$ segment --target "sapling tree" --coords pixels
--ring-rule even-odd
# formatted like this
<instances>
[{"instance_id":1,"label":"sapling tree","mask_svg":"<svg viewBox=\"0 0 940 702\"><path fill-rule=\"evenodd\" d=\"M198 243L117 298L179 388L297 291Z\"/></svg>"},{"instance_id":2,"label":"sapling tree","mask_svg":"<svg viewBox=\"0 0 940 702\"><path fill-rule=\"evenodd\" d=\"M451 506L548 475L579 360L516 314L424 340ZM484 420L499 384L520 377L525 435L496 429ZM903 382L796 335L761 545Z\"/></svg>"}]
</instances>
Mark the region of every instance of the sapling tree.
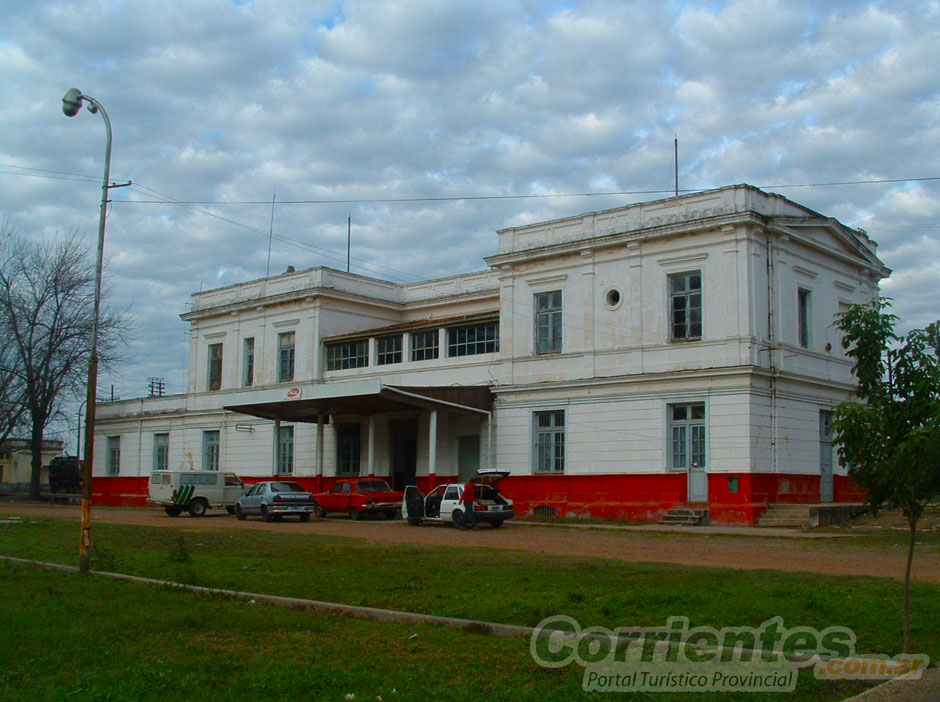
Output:
<instances>
[{"instance_id":1,"label":"sapling tree","mask_svg":"<svg viewBox=\"0 0 940 702\"><path fill-rule=\"evenodd\" d=\"M880 297L867 304L854 305L837 317L837 325L843 333L842 344L853 364L859 402L841 403L834 412L833 433L840 459L855 482L867 491L866 501L875 515L883 508L900 510L908 523L909 535L903 590L904 653L911 653L911 632L909 610L910 580L918 523L928 503L940 494L940 322L901 336L896 333L897 316L889 312L890 300Z\"/></svg>"}]
</instances>

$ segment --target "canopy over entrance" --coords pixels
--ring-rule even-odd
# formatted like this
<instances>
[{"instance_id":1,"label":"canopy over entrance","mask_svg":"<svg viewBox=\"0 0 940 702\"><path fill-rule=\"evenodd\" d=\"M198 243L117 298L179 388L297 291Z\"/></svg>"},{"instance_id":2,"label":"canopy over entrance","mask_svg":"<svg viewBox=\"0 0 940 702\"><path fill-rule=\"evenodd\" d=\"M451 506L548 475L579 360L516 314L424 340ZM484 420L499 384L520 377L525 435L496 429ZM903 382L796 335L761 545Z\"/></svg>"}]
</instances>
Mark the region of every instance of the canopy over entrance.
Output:
<instances>
[{"instance_id":1,"label":"canopy over entrance","mask_svg":"<svg viewBox=\"0 0 940 702\"><path fill-rule=\"evenodd\" d=\"M460 413L487 414L492 410L492 397L488 387L478 386L415 387L384 385L380 378L323 384L313 384L259 391L252 394L254 401L246 404L226 405L225 410L277 421L317 423L320 416L351 414L363 416L420 409L443 410Z\"/></svg>"}]
</instances>

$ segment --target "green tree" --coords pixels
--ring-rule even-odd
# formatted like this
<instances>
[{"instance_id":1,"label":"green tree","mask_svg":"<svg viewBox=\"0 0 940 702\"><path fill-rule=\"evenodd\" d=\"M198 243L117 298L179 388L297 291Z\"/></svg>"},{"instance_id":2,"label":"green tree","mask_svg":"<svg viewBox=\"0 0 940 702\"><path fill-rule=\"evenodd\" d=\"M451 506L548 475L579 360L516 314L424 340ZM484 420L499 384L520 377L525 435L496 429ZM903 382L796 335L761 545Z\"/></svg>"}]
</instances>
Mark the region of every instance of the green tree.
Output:
<instances>
[{"instance_id":1,"label":"green tree","mask_svg":"<svg viewBox=\"0 0 940 702\"><path fill-rule=\"evenodd\" d=\"M867 490L867 502L876 516L881 507L900 510L909 524L909 539L903 593L904 653L910 653L911 637L909 614L910 574L915 549L917 525L928 502L940 494L940 324L934 323L923 329L914 329L906 337L896 334L897 316L889 312L890 300L879 298L870 303L852 306L837 318L837 325L844 334L842 344L854 363L853 371L858 383L857 395L860 401L843 403L836 408L833 425L834 440L842 463L856 483Z\"/></svg>"}]
</instances>

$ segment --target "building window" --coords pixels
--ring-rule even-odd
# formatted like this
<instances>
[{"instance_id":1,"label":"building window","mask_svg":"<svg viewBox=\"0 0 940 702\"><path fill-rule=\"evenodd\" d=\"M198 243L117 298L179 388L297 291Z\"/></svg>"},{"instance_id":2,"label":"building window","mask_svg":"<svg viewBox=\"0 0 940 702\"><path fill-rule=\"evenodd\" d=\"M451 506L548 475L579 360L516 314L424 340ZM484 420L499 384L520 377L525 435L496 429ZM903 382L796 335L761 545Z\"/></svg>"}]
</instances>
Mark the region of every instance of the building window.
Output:
<instances>
[{"instance_id":1,"label":"building window","mask_svg":"<svg viewBox=\"0 0 940 702\"><path fill-rule=\"evenodd\" d=\"M689 404L678 404L669 406L669 428L671 440L671 469L682 470L690 468L704 468L706 464L706 440L705 407L704 403L693 403Z\"/></svg>"},{"instance_id":2,"label":"building window","mask_svg":"<svg viewBox=\"0 0 940 702\"><path fill-rule=\"evenodd\" d=\"M243 386L247 387L253 385L254 379L254 363L255 359L254 338L245 338L244 343Z\"/></svg>"},{"instance_id":3,"label":"building window","mask_svg":"<svg viewBox=\"0 0 940 702\"><path fill-rule=\"evenodd\" d=\"M168 470L169 434L153 434L153 470Z\"/></svg>"},{"instance_id":4,"label":"building window","mask_svg":"<svg viewBox=\"0 0 940 702\"><path fill-rule=\"evenodd\" d=\"M109 436L107 439L107 475L112 476L116 476L120 474L121 436Z\"/></svg>"},{"instance_id":5,"label":"building window","mask_svg":"<svg viewBox=\"0 0 940 702\"><path fill-rule=\"evenodd\" d=\"M291 382L294 378L295 346L295 332L286 332L278 335L278 382Z\"/></svg>"},{"instance_id":6,"label":"building window","mask_svg":"<svg viewBox=\"0 0 940 702\"><path fill-rule=\"evenodd\" d=\"M497 352L499 348L499 326L497 321L485 323L448 328L448 356L452 357Z\"/></svg>"},{"instance_id":7,"label":"building window","mask_svg":"<svg viewBox=\"0 0 940 702\"><path fill-rule=\"evenodd\" d=\"M537 354L559 353L562 349L562 291L557 291L535 294L535 345Z\"/></svg>"},{"instance_id":8,"label":"building window","mask_svg":"<svg viewBox=\"0 0 940 702\"><path fill-rule=\"evenodd\" d=\"M203 470L214 471L219 471L220 439L220 432L216 430L214 431L203 431Z\"/></svg>"},{"instance_id":9,"label":"building window","mask_svg":"<svg viewBox=\"0 0 940 702\"><path fill-rule=\"evenodd\" d=\"M222 354L223 348L221 343L217 343L208 345L208 380L207 387L210 392L221 389L222 367Z\"/></svg>"},{"instance_id":10,"label":"building window","mask_svg":"<svg viewBox=\"0 0 940 702\"><path fill-rule=\"evenodd\" d=\"M353 341L327 344L327 371L364 367L368 366L368 340Z\"/></svg>"},{"instance_id":11,"label":"building window","mask_svg":"<svg viewBox=\"0 0 940 702\"><path fill-rule=\"evenodd\" d=\"M379 337L376 340L377 360L376 358L377 365L385 365L398 363L402 362L402 346L403 338L401 334L395 335Z\"/></svg>"},{"instance_id":12,"label":"building window","mask_svg":"<svg viewBox=\"0 0 940 702\"><path fill-rule=\"evenodd\" d=\"M687 273L669 276L669 281L671 305L671 337L673 341L701 339L702 335L702 280L701 271Z\"/></svg>"},{"instance_id":13,"label":"building window","mask_svg":"<svg viewBox=\"0 0 940 702\"><path fill-rule=\"evenodd\" d=\"M429 360L438 358L439 354L439 334L437 329L432 330L422 331L412 333L411 338L411 360L416 361Z\"/></svg>"},{"instance_id":14,"label":"building window","mask_svg":"<svg viewBox=\"0 0 940 702\"><path fill-rule=\"evenodd\" d=\"M811 291L800 288L798 291L797 307L798 313L798 340L801 347L808 348L810 344Z\"/></svg>"},{"instance_id":15,"label":"building window","mask_svg":"<svg viewBox=\"0 0 940 702\"><path fill-rule=\"evenodd\" d=\"M533 416L534 428L534 472L541 473L563 472L565 464L565 413L562 409L558 411L549 411L535 412Z\"/></svg>"},{"instance_id":16,"label":"building window","mask_svg":"<svg viewBox=\"0 0 940 702\"><path fill-rule=\"evenodd\" d=\"M343 424L337 426L337 475L359 475L360 471L361 435L360 426L356 424Z\"/></svg>"},{"instance_id":17,"label":"building window","mask_svg":"<svg viewBox=\"0 0 940 702\"><path fill-rule=\"evenodd\" d=\"M279 431L278 444L278 474L292 474L293 470L294 452L294 426L281 426Z\"/></svg>"}]
</instances>

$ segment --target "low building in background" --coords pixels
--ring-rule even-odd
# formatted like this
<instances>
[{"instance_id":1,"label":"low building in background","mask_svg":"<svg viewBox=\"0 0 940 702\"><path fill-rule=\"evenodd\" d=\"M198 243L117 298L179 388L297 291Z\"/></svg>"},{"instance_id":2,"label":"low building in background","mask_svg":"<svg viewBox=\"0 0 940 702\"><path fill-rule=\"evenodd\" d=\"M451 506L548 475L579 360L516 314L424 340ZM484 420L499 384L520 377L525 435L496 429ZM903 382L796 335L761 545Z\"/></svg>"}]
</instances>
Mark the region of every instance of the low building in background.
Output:
<instances>
[{"instance_id":1,"label":"low building in background","mask_svg":"<svg viewBox=\"0 0 940 702\"><path fill-rule=\"evenodd\" d=\"M29 439L10 438L0 443L0 492L7 493L28 493L31 479L31 471L32 453ZM48 466L52 459L62 454L64 447L64 442L60 440L44 440L41 445L42 463L40 482L43 490L48 490L49 481L48 474Z\"/></svg>"},{"instance_id":2,"label":"low building in background","mask_svg":"<svg viewBox=\"0 0 940 702\"><path fill-rule=\"evenodd\" d=\"M712 523L751 523L770 503L848 501L862 497L834 456L829 430L832 407L853 397L853 377L833 321L840 309L877 296L879 281L889 273L866 234L775 194L740 185L499 231L497 253L486 258L487 271L410 284L398 284L324 268L309 269L194 294L192 308L181 317L191 325L188 393L102 404L97 412L94 492L98 501L142 504L152 469L230 470L251 482L287 474L313 492L328 489L337 477L382 476L398 491L413 483L425 490L490 467L511 471L500 488L515 501L516 514L586 515L656 522L672 507L690 503L707 510Z\"/></svg>"}]
</instances>

